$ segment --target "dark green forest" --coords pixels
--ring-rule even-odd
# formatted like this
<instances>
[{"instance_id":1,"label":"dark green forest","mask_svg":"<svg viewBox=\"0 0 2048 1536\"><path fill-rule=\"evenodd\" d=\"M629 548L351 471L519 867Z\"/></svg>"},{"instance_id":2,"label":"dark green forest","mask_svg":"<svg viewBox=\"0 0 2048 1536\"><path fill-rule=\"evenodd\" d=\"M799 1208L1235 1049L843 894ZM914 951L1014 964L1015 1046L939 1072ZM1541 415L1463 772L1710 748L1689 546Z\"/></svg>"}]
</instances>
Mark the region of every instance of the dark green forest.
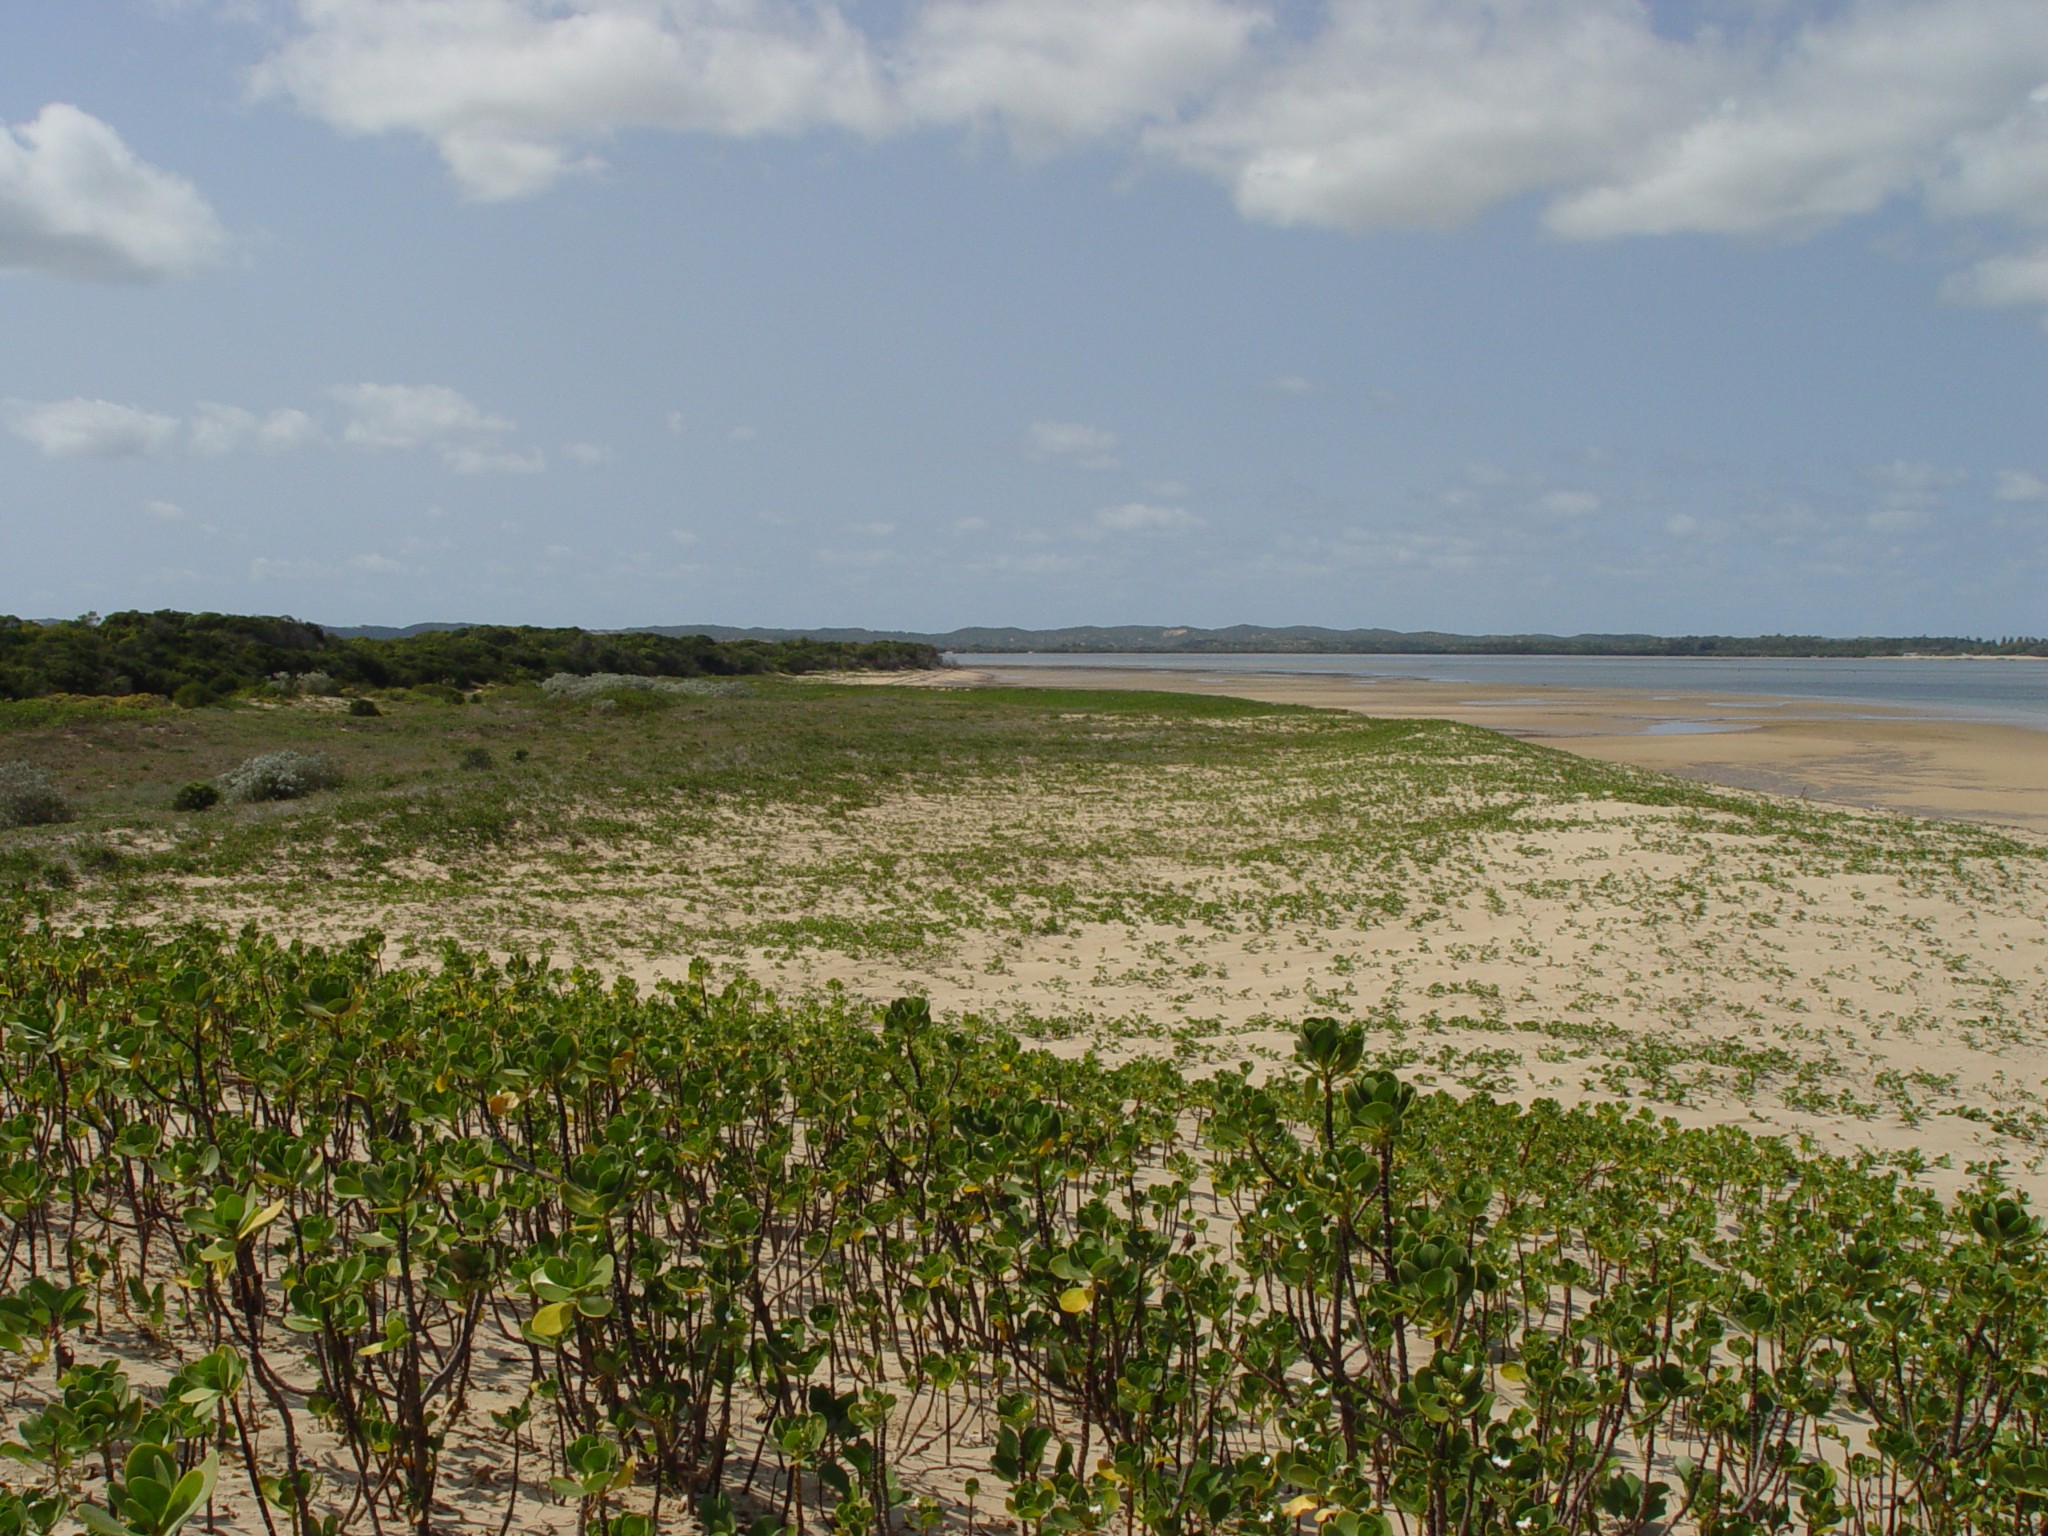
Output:
<instances>
[{"instance_id":1,"label":"dark green forest","mask_svg":"<svg viewBox=\"0 0 2048 1536\"><path fill-rule=\"evenodd\" d=\"M716 640L702 635L608 634L568 628L478 626L391 638L347 637L290 617L127 611L96 618L41 623L0 615L0 698L19 700L59 694L112 696L154 694L200 704L265 684L276 677L321 673L343 688L396 688L435 684L467 689L486 684L539 681L557 673L606 673L675 678L848 670L902 670L938 666L940 655L932 646L904 641Z\"/></svg>"}]
</instances>

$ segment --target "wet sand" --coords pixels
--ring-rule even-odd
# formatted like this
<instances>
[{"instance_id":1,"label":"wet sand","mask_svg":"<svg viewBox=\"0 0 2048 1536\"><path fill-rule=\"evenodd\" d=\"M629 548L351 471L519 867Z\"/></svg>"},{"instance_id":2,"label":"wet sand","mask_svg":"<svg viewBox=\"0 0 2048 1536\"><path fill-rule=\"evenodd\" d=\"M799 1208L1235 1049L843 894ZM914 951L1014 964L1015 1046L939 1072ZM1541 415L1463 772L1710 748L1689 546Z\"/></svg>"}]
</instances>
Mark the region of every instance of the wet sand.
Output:
<instances>
[{"instance_id":1,"label":"wet sand","mask_svg":"<svg viewBox=\"0 0 2048 1536\"><path fill-rule=\"evenodd\" d=\"M1208 674L1146 669L1008 666L952 675L954 681L1020 686L1189 692L1343 709L1381 717L1450 719L1483 726L1603 760L1655 769L1720 784L1863 808L2011 826L2048 836L2048 733L2012 725L1934 720L1905 711L1852 703L1709 693L1665 695L1623 690L1536 688L1318 676Z\"/></svg>"}]
</instances>

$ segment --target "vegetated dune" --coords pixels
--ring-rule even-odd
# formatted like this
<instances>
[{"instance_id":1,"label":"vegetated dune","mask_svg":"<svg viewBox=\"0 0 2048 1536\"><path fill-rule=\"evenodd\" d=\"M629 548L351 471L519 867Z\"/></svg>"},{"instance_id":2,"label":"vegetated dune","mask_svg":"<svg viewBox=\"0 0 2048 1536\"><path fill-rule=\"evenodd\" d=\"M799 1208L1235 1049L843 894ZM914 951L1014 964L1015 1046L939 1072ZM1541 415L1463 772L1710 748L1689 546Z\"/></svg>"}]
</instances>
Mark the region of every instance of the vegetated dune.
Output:
<instances>
[{"instance_id":1,"label":"vegetated dune","mask_svg":"<svg viewBox=\"0 0 2048 1536\"><path fill-rule=\"evenodd\" d=\"M2015 1194L2040 1183L2048 845L2021 834L1804 805L1597 764L1464 725L1137 696L772 685L591 700L508 691L462 707L396 697L367 722L309 704L143 720L90 716L12 736L8 748L74 797L75 821L8 831L0 854L46 887L0 941L0 1121L14 1241L1 1283L26 1498L112 1503L108 1472L138 1439L197 1472L215 1447L222 1528L594 1531L956 1528L1384 1532L1780 1528L1836 1519L1990 1536L2040 1520L2048 1244ZM223 775L255 749L328 753L340 787L181 814L161 808L197 764ZM44 1470L68 1393L95 1415L75 1471Z\"/></svg>"},{"instance_id":2,"label":"vegetated dune","mask_svg":"<svg viewBox=\"0 0 2048 1536\"><path fill-rule=\"evenodd\" d=\"M908 689L811 689L795 714L760 713L760 699L697 699L626 722L572 713L576 741L533 735L535 761L453 781L345 796L291 824L252 824L269 842L126 892L126 909L158 921L196 915L337 940L377 926L397 956L452 937L502 953L537 948L646 981L681 976L698 956L795 992L830 984L880 998L910 990L1071 1050L1173 1054L1190 1062L1269 1061L1311 1011L1368 1022L1376 1061L1467 1091L1648 1104L1689 1124L1734 1123L1814 1136L1823 1144L1921 1150L1953 1188L1973 1161L2002 1156L2031 1182L2048 1138L2039 1089L2048 1073L2048 845L2021 833L1822 808L1599 765L1473 728L1185 699L1160 715L1139 695L912 694ZM754 771L804 730L782 776L709 792L705 777ZM744 739L684 737L724 711L746 722ZM532 831L477 839L515 812ZM972 746L980 729L1018 732Z\"/></svg>"}]
</instances>

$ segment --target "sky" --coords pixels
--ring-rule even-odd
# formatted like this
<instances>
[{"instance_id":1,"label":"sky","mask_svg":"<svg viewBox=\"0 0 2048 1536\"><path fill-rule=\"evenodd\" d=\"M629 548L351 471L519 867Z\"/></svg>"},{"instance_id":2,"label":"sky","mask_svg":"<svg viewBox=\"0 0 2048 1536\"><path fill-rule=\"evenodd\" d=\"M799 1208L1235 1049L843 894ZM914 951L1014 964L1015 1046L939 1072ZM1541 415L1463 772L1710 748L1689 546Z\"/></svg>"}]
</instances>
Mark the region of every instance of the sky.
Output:
<instances>
[{"instance_id":1,"label":"sky","mask_svg":"<svg viewBox=\"0 0 2048 1536\"><path fill-rule=\"evenodd\" d=\"M862 626L1301 623L1468 631L2048 634L2048 5L2039 0L817 0L17 0L0 14L0 612L47 618L136 607L290 614L329 623L485 622Z\"/></svg>"}]
</instances>

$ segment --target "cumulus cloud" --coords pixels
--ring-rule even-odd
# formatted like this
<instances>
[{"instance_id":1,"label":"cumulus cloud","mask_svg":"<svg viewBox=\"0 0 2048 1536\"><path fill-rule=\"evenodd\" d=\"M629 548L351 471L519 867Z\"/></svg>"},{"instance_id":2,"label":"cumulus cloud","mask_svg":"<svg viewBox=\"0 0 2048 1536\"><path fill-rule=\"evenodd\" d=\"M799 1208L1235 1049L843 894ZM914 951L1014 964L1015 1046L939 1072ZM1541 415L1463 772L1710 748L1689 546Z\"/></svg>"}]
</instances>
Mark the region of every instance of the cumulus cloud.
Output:
<instances>
[{"instance_id":1,"label":"cumulus cloud","mask_svg":"<svg viewBox=\"0 0 2048 1536\"><path fill-rule=\"evenodd\" d=\"M578 441L568 444L564 451L573 463L586 467L597 467L615 462L617 457L616 451L606 445Z\"/></svg>"},{"instance_id":2,"label":"cumulus cloud","mask_svg":"<svg viewBox=\"0 0 2048 1536\"><path fill-rule=\"evenodd\" d=\"M201 402L187 425L189 445L195 454L213 457L244 451L279 453L317 445L325 440L325 433L308 413L295 409L278 409L262 417L244 408L212 402Z\"/></svg>"},{"instance_id":3,"label":"cumulus cloud","mask_svg":"<svg viewBox=\"0 0 2048 1536\"><path fill-rule=\"evenodd\" d=\"M1094 521L1097 527L1110 532L1177 533L1201 526L1201 519L1182 508L1133 502L1103 509L1096 514Z\"/></svg>"},{"instance_id":4,"label":"cumulus cloud","mask_svg":"<svg viewBox=\"0 0 2048 1536\"><path fill-rule=\"evenodd\" d=\"M12 432L52 457L110 459L154 455L170 451L182 437L185 450L195 457L215 458L242 453L276 454L330 444L334 439L327 427L305 410L283 407L264 414L221 402L199 402L188 419L97 399L76 398L48 403L10 402ZM367 450L427 450L437 453L448 468L458 473L537 473L546 467L541 450L517 451L503 441L515 426L447 386L364 383L330 390L347 414L338 436L342 442ZM575 444L570 452L582 462L602 462L608 451Z\"/></svg>"},{"instance_id":5,"label":"cumulus cloud","mask_svg":"<svg viewBox=\"0 0 2048 1536\"><path fill-rule=\"evenodd\" d=\"M172 502L161 500L149 500L144 503L143 511L154 519L165 522L180 522L186 518L186 512L182 507Z\"/></svg>"},{"instance_id":6,"label":"cumulus cloud","mask_svg":"<svg viewBox=\"0 0 2048 1536\"><path fill-rule=\"evenodd\" d=\"M350 444L371 449L405 449L444 442L456 438L488 438L513 431L512 422L489 413L447 385L362 384L334 388L332 395L348 409L349 418L342 435Z\"/></svg>"},{"instance_id":7,"label":"cumulus cloud","mask_svg":"<svg viewBox=\"0 0 2048 1536\"><path fill-rule=\"evenodd\" d=\"M1585 517L1599 510L1602 505L1601 498L1593 493L1579 490L1557 490L1542 494L1533 504L1533 509L1543 516L1564 519Z\"/></svg>"},{"instance_id":8,"label":"cumulus cloud","mask_svg":"<svg viewBox=\"0 0 2048 1536\"><path fill-rule=\"evenodd\" d=\"M298 30L256 71L255 86L350 134L409 132L429 138L464 191L480 199L501 199L539 192L572 171L593 166L589 147L626 128L655 128L748 137L835 126L873 134L887 128L895 113L865 38L833 8L776 4L766 0L298 0Z\"/></svg>"},{"instance_id":9,"label":"cumulus cloud","mask_svg":"<svg viewBox=\"0 0 2048 1536\"><path fill-rule=\"evenodd\" d=\"M178 418L98 399L75 398L20 408L11 423L11 431L50 457L112 459L152 456L168 450L180 429Z\"/></svg>"},{"instance_id":10,"label":"cumulus cloud","mask_svg":"<svg viewBox=\"0 0 2048 1536\"><path fill-rule=\"evenodd\" d=\"M1500 200L1597 176L1612 167L1617 152L1668 122L1675 102L1698 101L1710 88L1714 65L1654 32L1642 7L1625 0L1530 4L1512 0L1335 0L1327 28L1227 88L1205 112L1150 132L1151 148L1224 181L1244 214L1271 222L1347 228L1442 227L1464 222Z\"/></svg>"},{"instance_id":11,"label":"cumulus cloud","mask_svg":"<svg viewBox=\"0 0 2048 1536\"><path fill-rule=\"evenodd\" d=\"M1028 436L1033 452L1042 457L1061 460L1090 468L1107 469L1116 467L1120 440L1115 433L1088 424L1040 420L1031 425Z\"/></svg>"},{"instance_id":12,"label":"cumulus cloud","mask_svg":"<svg viewBox=\"0 0 2048 1536\"><path fill-rule=\"evenodd\" d=\"M2048 502L2048 482L2032 472L2008 470L2000 472L1996 480L1993 493L1996 500L2011 503L2033 503Z\"/></svg>"},{"instance_id":13,"label":"cumulus cloud","mask_svg":"<svg viewBox=\"0 0 2048 1536\"><path fill-rule=\"evenodd\" d=\"M545 454L537 448L525 453L493 450L471 446L448 445L442 449L442 457L448 467L458 473L469 475L493 473L534 474L545 470Z\"/></svg>"},{"instance_id":14,"label":"cumulus cloud","mask_svg":"<svg viewBox=\"0 0 2048 1536\"><path fill-rule=\"evenodd\" d=\"M1266 18L1251 8L1215 0L944 0L917 13L895 64L905 111L925 121L1002 122L1026 153L1101 137L1168 114L1233 68Z\"/></svg>"},{"instance_id":15,"label":"cumulus cloud","mask_svg":"<svg viewBox=\"0 0 2048 1536\"><path fill-rule=\"evenodd\" d=\"M2033 253L2004 255L1986 259L1949 278L1942 286L1942 297L1950 302L1983 307L2048 306L2048 248Z\"/></svg>"},{"instance_id":16,"label":"cumulus cloud","mask_svg":"<svg viewBox=\"0 0 2048 1536\"><path fill-rule=\"evenodd\" d=\"M437 452L450 470L467 475L498 473L533 474L545 469L545 455L538 449L522 452L505 447L503 439L515 430L514 423L488 411L449 386L366 383L335 388L331 393L349 412L342 434L344 442L372 451L426 449Z\"/></svg>"},{"instance_id":17,"label":"cumulus cloud","mask_svg":"<svg viewBox=\"0 0 2048 1536\"><path fill-rule=\"evenodd\" d=\"M1710 7L1706 17L1637 0L1337 0L1288 12L1246 0L922 0L892 37L864 32L845 0L288 0L294 19L256 75L256 87L349 134L411 133L433 144L467 193L488 199L533 194L594 163L593 152L623 130L656 129L740 138L823 130L878 136L933 125L994 126L1026 152L1108 143L1218 179L1249 218L1353 230L1455 226L1512 199L1540 198L1551 231L1578 240L1678 233L1795 236L1913 197L1936 217L2048 226L2048 16L2039 0L1786 0ZM2048 304L2048 254L2005 251L1955 279L1949 297L1982 304Z\"/></svg>"},{"instance_id":18,"label":"cumulus cloud","mask_svg":"<svg viewBox=\"0 0 2048 1536\"><path fill-rule=\"evenodd\" d=\"M111 126L74 106L55 102L18 128L0 124L0 270L24 270L83 280L139 282L187 275L219 262L228 244L227 237L204 198L188 182L139 160Z\"/></svg>"}]
</instances>

